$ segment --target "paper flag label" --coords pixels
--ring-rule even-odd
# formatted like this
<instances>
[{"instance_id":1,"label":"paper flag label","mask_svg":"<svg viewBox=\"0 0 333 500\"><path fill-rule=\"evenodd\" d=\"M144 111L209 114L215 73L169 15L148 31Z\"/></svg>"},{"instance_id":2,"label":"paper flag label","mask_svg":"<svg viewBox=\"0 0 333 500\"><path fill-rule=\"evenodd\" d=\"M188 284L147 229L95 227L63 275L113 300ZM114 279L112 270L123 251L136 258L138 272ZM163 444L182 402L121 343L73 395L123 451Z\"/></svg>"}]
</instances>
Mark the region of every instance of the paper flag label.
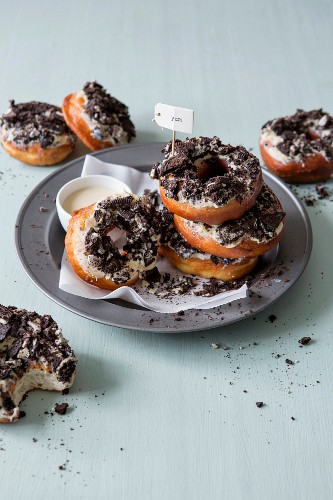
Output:
<instances>
[{"instance_id":1,"label":"paper flag label","mask_svg":"<svg viewBox=\"0 0 333 500\"><path fill-rule=\"evenodd\" d=\"M188 133L192 133L193 129L194 111L190 109L172 106L166 104L158 103L155 107L155 115L154 120L160 127L169 129L175 131Z\"/></svg>"}]
</instances>

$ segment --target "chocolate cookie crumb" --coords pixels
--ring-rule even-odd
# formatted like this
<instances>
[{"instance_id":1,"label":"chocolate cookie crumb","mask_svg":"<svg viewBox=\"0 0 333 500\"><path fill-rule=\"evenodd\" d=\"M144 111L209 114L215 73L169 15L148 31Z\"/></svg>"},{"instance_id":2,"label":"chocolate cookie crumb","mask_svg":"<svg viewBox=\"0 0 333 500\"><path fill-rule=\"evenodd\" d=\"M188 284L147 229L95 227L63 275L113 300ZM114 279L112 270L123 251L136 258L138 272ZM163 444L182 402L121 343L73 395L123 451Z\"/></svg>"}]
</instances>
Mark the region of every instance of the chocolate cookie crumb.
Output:
<instances>
[{"instance_id":1,"label":"chocolate cookie crumb","mask_svg":"<svg viewBox=\"0 0 333 500\"><path fill-rule=\"evenodd\" d=\"M314 206L316 202L316 200L314 196L309 194L304 197L304 201L307 206Z\"/></svg>"},{"instance_id":2,"label":"chocolate cookie crumb","mask_svg":"<svg viewBox=\"0 0 333 500\"><path fill-rule=\"evenodd\" d=\"M258 408L262 408L264 405L264 403L262 402L256 402L256 405Z\"/></svg>"},{"instance_id":3,"label":"chocolate cookie crumb","mask_svg":"<svg viewBox=\"0 0 333 500\"><path fill-rule=\"evenodd\" d=\"M288 365L292 365L295 363L293 361L287 358L285 361Z\"/></svg>"},{"instance_id":4,"label":"chocolate cookie crumb","mask_svg":"<svg viewBox=\"0 0 333 500\"><path fill-rule=\"evenodd\" d=\"M315 188L319 199L324 199L330 196L330 194L328 188L323 184L317 184Z\"/></svg>"},{"instance_id":5,"label":"chocolate cookie crumb","mask_svg":"<svg viewBox=\"0 0 333 500\"><path fill-rule=\"evenodd\" d=\"M291 420L295 421L296 420L295 417L291 416Z\"/></svg>"},{"instance_id":6,"label":"chocolate cookie crumb","mask_svg":"<svg viewBox=\"0 0 333 500\"><path fill-rule=\"evenodd\" d=\"M297 341L302 345L306 345L311 341L311 337L303 337L299 340Z\"/></svg>"},{"instance_id":7,"label":"chocolate cookie crumb","mask_svg":"<svg viewBox=\"0 0 333 500\"><path fill-rule=\"evenodd\" d=\"M66 414L69 405L67 404L69 403L63 403L59 404L57 403L54 408L54 411L59 414L62 415Z\"/></svg>"},{"instance_id":8,"label":"chocolate cookie crumb","mask_svg":"<svg viewBox=\"0 0 333 500\"><path fill-rule=\"evenodd\" d=\"M271 323L273 323L277 318L278 317L273 314L268 317L268 318Z\"/></svg>"}]
</instances>

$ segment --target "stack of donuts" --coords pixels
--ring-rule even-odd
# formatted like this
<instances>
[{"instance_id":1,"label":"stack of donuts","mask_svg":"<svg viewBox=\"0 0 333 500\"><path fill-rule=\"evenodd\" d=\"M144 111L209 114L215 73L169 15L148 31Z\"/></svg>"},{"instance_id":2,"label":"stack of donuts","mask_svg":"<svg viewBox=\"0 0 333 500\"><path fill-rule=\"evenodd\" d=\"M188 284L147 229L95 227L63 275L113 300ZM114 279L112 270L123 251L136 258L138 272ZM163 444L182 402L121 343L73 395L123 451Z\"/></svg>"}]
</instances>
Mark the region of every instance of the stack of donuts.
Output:
<instances>
[{"instance_id":1,"label":"stack of donuts","mask_svg":"<svg viewBox=\"0 0 333 500\"><path fill-rule=\"evenodd\" d=\"M252 271L256 264L260 255L272 249L281 239L285 216L279 201L270 188L264 183L259 160L242 146L234 146L223 144L219 138L198 137L175 142L174 155L170 142L163 151L165 156L163 161L154 165L150 177L159 180L159 187L161 198L165 207L162 211L162 238L159 253L169 259L172 265L183 272L204 277L228 281L243 277Z\"/></svg>"}]
</instances>

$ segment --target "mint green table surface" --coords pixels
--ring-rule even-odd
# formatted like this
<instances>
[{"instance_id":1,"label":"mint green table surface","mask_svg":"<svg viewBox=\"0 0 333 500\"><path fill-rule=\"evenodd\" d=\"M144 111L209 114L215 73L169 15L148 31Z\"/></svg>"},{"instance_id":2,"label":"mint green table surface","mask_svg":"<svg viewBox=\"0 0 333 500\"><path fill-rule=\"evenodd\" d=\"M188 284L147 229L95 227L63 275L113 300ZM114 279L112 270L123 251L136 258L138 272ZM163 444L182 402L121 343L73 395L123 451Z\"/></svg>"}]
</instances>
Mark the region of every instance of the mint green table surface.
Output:
<instances>
[{"instance_id":1,"label":"mint green table surface","mask_svg":"<svg viewBox=\"0 0 333 500\"><path fill-rule=\"evenodd\" d=\"M0 148L0 196L1 220L0 257L1 302L52 315L62 328L79 358L77 378L69 395L34 391L21 405L27 417L0 428L0 499L133 499L182 500L333 499L332 450L332 365L333 321L332 304L333 182L326 183L332 196L320 201L313 185L294 188L301 198L310 193L317 199L314 207L307 207L314 233L313 253L306 271L292 289L262 313L233 325L195 333L163 334L136 332L97 324L63 309L39 291L21 268L14 246L14 225L19 208L34 186L58 167L31 167L12 159ZM96 79L128 106L137 129L137 142L170 140L170 132L160 130L152 121L154 104L162 102L195 109L194 135L216 135L233 144L241 143L258 153L258 137L261 125L271 118L292 113L299 107L308 110L322 107L333 114L333 3L328 0L140 1L83 1L0 0L0 112L6 111L9 99L18 101L39 100L61 105L64 96L81 88L86 81ZM68 401L71 410L63 417L49 413L56 402ZM79 142L71 159L85 154L88 150ZM312 337L311 343L301 349L298 340L305 335ZM211 348L212 342L227 346L229 350ZM296 362L291 367L285 363L286 357ZM257 400L266 403L262 409L256 407Z\"/></svg>"}]
</instances>

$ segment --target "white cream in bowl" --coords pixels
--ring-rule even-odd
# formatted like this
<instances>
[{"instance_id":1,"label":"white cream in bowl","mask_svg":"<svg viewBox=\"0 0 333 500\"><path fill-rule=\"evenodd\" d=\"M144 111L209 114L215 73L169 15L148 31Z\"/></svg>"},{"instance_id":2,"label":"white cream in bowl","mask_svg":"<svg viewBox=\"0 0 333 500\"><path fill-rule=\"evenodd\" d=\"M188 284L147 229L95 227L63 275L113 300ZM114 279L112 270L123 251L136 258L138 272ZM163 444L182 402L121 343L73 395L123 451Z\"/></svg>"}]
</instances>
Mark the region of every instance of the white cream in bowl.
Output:
<instances>
[{"instance_id":1,"label":"white cream in bowl","mask_svg":"<svg viewBox=\"0 0 333 500\"><path fill-rule=\"evenodd\" d=\"M109 196L115 196L121 194L125 195L132 193L131 189L123 182L113 177L106 175L90 175L74 179L65 184L59 191L56 198L56 206L59 219L66 232L72 212L76 210L90 205Z\"/></svg>"}]
</instances>

